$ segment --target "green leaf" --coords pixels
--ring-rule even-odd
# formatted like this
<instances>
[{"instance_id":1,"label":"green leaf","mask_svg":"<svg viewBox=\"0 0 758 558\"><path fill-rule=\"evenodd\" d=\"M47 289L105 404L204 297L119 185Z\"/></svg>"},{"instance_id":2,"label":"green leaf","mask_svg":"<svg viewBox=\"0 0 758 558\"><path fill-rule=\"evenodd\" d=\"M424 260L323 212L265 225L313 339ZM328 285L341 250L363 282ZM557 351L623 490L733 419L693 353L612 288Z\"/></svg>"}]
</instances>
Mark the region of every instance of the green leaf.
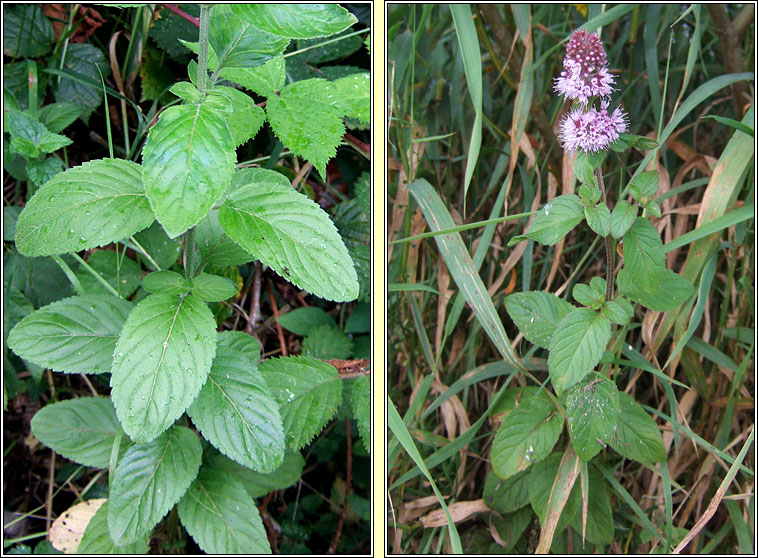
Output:
<instances>
[{"instance_id":1,"label":"green leaf","mask_svg":"<svg viewBox=\"0 0 758 558\"><path fill-rule=\"evenodd\" d=\"M588 160L587 155L584 151L578 151L575 157L573 167L573 176L582 184L594 188L596 184L594 173L594 169Z\"/></svg>"},{"instance_id":2,"label":"green leaf","mask_svg":"<svg viewBox=\"0 0 758 558\"><path fill-rule=\"evenodd\" d=\"M192 279L192 294L205 301L216 302L229 299L237 294L237 286L229 279L215 275L205 273L201 273Z\"/></svg>"},{"instance_id":3,"label":"green leaf","mask_svg":"<svg viewBox=\"0 0 758 558\"><path fill-rule=\"evenodd\" d=\"M247 357L224 345L219 345L208 379L194 402L186 412L206 439L224 454L248 468L264 473L274 471L281 463L284 455L285 441L277 403L272 397L262 375Z\"/></svg>"},{"instance_id":4,"label":"green leaf","mask_svg":"<svg viewBox=\"0 0 758 558\"><path fill-rule=\"evenodd\" d=\"M35 414L31 422L32 431L39 441L64 457L88 467L108 468L114 440L120 427L111 399L104 397L82 397L48 404ZM126 440L122 440L121 445L122 450L131 444Z\"/></svg>"},{"instance_id":5,"label":"green leaf","mask_svg":"<svg viewBox=\"0 0 758 558\"><path fill-rule=\"evenodd\" d=\"M529 291L531 292L513 293L505 298L505 306L509 315L526 339L532 343L544 348L548 348L555 329L560 322L575 306L546 291Z\"/></svg>"},{"instance_id":6,"label":"green leaf","mask_svg":"<svg viewBox=\"0 0 758 558\"><path fill-rule=\"evenodd\" d=\"M109 295L86 295L70 297L45 306L27 316L16 325L8 336L8 346L22 358L46 368L69 373L101 373L110 371L113 351L122 328L133 306L131 302Z\"/></svg>"},{"instance_id":7,"label":"green leaf","mask_svg":"<svg viewBox=\"0 0 758 558\"><path fill-rule=\"evenodd\" d=\"M203 101L203 97L195 85L189 82L178 82L169 89L169 92L184 100L189 104L201 104Z\"/></svg>"},{"instance_id":8,"label":"green leaf","mask_svg":"<svg viewBox=\"0 0 758 558\"><path fill-rule=\"evenodd\" d=\"M187 491L198 473L202 455L202 446L196 433L187 428L177 425L150 442L130 447L119 461L112 478L108 515L109 532L115 544L122 545L135 541L148 534Z\"/></svg>"},{"instance_id":9,"label":"green leaf","mask_svg":"<svg viewBox=\"0 0 758 558\"><path fill-rule=\"evenodd\" d=\"M642 136L625 133L621 133L620 136L620 140L627 144L627 145L637 147L643 150L650 150L658 147L659 143L646 137Z\"/></svg>"},{"instance_id":10,"label":"green leaf","mask_svg":"<svg viewBox=\"0 0 758 558\"><path fill-rule=\"evenodd\" d=\"M368 303L360 302L355 307L346 320L344 329L345 333L370 333L372 324L371 315L371 307Z\"/></svg>"},{"instance_id":11,"label":"green leaf","mask_svg":"<svg viewBox=\"0 0 758 558\"><path fill-rule=\"evenodd\" d=\"M495 474L493 469L488 472L483 492L483 498L485 503L489 508L502 514L511 513L529 504L528 489L528 478L530 471L522 471L514 474L507 479L502 479Z\"/></svg>"},{"instance_id":12,"label":"green leaf","mask_svg":"<svg viewBox=\"0 0 758 558\"><path fill-rule=\"evenodd\" d=\"M289 331L297 335L307 336L320 325L329 325L336 327L336 321L322 309L315 306L310 306L306 307L298 308L279 316L278 321L280 325Z\"/></svg>"},{"instance_id":13,"label":"green leaf","mask_svg":"<svg viewBox=\"0 0 758 558\"><path fill-rule=\"evenodd\" d=\"M114 251L106 250L101 250L90 253L87 263L91 267L124 298L129 297L139 286L142 279L142 271L139 265L132 259ZM75 272L86 294L108 295L112 293L87 270L81 267Z\"/></svg>"},{"instance_id":14,"label":"green leaf","mask_svg":"<svg viewBox=\"0 0 758 558\"><path fill-rule=\"evenodd\" d=\"M534 397L523 398L518 406L508 414L499 427L494 439L490 457L494 471L499 477L506 479L544 459L550 454L563 428L563 422L551 400L544 393Z\"/></svg>"},{"instance_id":15,"label":"green leaf","mask_svg":"<svg viewBox=\"0 0 758 558\"><path fill-rule=\"evenodd\" d=\"M270 554L271 550L264 527L255 503L237 479L222 474L217 470L210 468L203 468L177 507L178 513L183 526L203 551L208 554Z\"/></svg>"},{"instance_id":16,"label":"green leaf","mask_svg":"<svg viewBox=\"0 0 758 558\"><path fill-rule=\"evenodd\" d=\"M11 136L10 150L17 153L28 159L33 159L42 154L51 153L72 143L70 139L64 136L50 132L44 124L27 112L22 112L15 110L9 110L5 112L7 128Z\"/></svg>"},{"instance_id":17,"label":"green leaf","mask_svg":"<svg viewBox=\"0 0 758 558\"><path fill-rule=\"evenodd\" d=\"M141 301L130 314L124 326L114 352L111 382L113 399L118 416L126 433L137 443L150 442L172 425L194 400L207 378L216 349L216 323L208 307L198 298L193 295L178 297L162 294L152 294Z\"/></svg>"},{"instance_id":18,"label":"green leaf","mask_svg":"<svg viewBox=\"0 0 758 558\"><path fill-rule=\"evenodd\" d=\"M265 121L265 114L262 108L256 105L252 98L241 91L228 87L218 86L213 89L210 96L223 95L230 101L232 112L226 117L226 121L232 136L235 146L239 146L245 143L249 139L255 137L258 131Z\"/></svg>"},{"instance_id":19,"label":"green leaf","mask_svg":"<svg viewBox=\"0 0 758 558\"><path fill-rule=\"evenodd\" d=\"M615 299L606 302L601 312L612 322L622 326L627 325L634 315L634 310L632 306L626 298L620 296Z\"/></svg>"},{"instance_id":20,"label":"green leaf","mask_svg":"<svg viewBox=\"0 0 758 558\"><path fill-rule=\"evenodd\" d=\"M600 360L611 336L610 321L589 308L575 308L563 318L557 327L549 345L548 365L550 377L557 394L561 393L582 380L591 372Z\"/></svg>"},{"instance_id":21,"label":"green leaf","mask_svg":"<svg viewBox=\"0 0 758 558\"><path fill-rule=\"evenodd\" d=\"M593 277L589 285L581 283L577 283L573 288L572 293L573 298L582 305L596 309L605 301L606 287L606 281L598 277Z\"/></svg>"},{"instance_id":22,"label":"green leaf","mask_svg":"<svg viewBox=\"0 0 758 558\"><path fill-rule=\"evenodd\" d=\"M584 217L584 210L579 197L573 194L566 194L555 198L543 206L534 218L525 234L514 237L507 243L509 247L528 239L533 239L545 245L554 245L568 234Z\"/></svg>"},{"instance_id":23,"label":"green leaf","mask_svg":"<svg viewBox=\"0 0 758 558\"><path fill-rule=\"evenodd\" d=\"M323 179L326 177L326 163L336 155L336 148L346 131L342 121L343 110L335 106L335 100L340 94L339 89L331 82L321 79L310 79L293 83L284 87L281 94L270 97L266 105L266 111L269 122L276 135L288 149L312 163Z\"/></svg>"},{"instance_id":24,"label":"green leaf","mask_svg":"<svg viewBox=\"0 0 758 558\"><path fill-rule=\"evenodd\" d=\"M5 7L3 11L3 51L6 56L17 58L37 58L46 54L50 51L55 41L53 30L50 20L44 16L39 5L34 4Z\"/></svg>"},{"instance_id":25,"label":"green leaf","mask_svg":"<svg viewBox=\"0 0 758 558\"><path fill-rule=\"evenodd\" d=\"M251 498L256 498L264 496L270 492L277 490L283 490L295 484L300 480L306 462L298 451L286 450L283 461L277 469L269 473L259 473L247 468L219 453L215 452L206 454L206 460L209 466L216 470L221 472L227 477L233 477L241 483Z\"/></svg>"},{"instance_id":26,"label":"green leaf","mask_svg":"<svg viewBox=\"0 0 758 558\"><path fill-rule=\"evenodd\" d=\"M142 281L142 285L145 290L151 293L173 295L183 295L189 293L191 286L191 281L188 281L177 272L165 270L149 273Z\"/></svg>"},{"instance_id":27,"label":"green leaf","mask_svg":"<svg viewBox=\"0 0 758 558\"><path fill-rule=\"evenodd\" d=\"M62 68L89 83L68 77L61 77L57 87L55 98L57 102L69 102L81 107L84 111L81 117L86 123L92 111L101 105L103 101L103 93L101 83L101 74L103 79L107 78L110 73L110 66L102 52L95 46L85 43L69 43L65 53L65 58ZM50 62L50 68L59 69L61 62L58 55Z\"/></svg>"},{"instance_id":28,"label":"green leaf","mask_svg":"<svg viewBox=\"0 0 758 558\"><path fill-rule=\"evenodd\" d=\"M593 206L599 201L601 197L601 193L599 187L590 187L582 183L579 188L579 194L581 199L589 206Z\"/></svg>"},{"instance_id":29,"label":"green leaf","mask_svg":"<svg viewBox=\"0 0 758 558\"><path fill-rule=\"evenodd\" d=\"M370 376L364 375L355 380L353 387L352 398L352 406L353 416L357 423L361 439L367 452L370 452L371 444L371 389Z\"/></svg>"},{"instance_id":30,"label":"green leaf","mask_svg":"<svg viewBox=\"0 0 758 558\"><path fill-rule=\"evenodd\" d=\"M336 368L324 362L312 358L300 356L269 359L261 363L260 369L274 397L279 405L288 446L293 449L299 449L307 445L336 413L342 398L342 386Z\"/></svg>"},{"instance_id":31,"label":"green leaf","mask_svg":"<svg viewBox=\"0 0 758 558\"><path fill-rule=\"evenodd\" d=\"M35 159L27 161L26 167L26 171L30 180L38 187L42 186L54 176L60 173L64 170L64 165L62 160L58 156L54 155L41 160Z\"/></svg>"},{"instance_id":32,"label":"green leaf","mask_svg":"<svg viewBox=\"0 0 758 558\"><path fill-rule=\"evenodd\" d=\"M244 185L231 193L219 211L219 220L225 232L246 251L257 256L260 261L297 286L319 297L336 301L349 301L357 298L359 291L357 275L349 255L335 227L324 211L305 196L293 190L284 175L263 169L247 169Z\"/></svg>"},{"instance_id":33,"label":"green leaf","mask_svg":"<svg viewBox=\"0 0 758 558\"><path fill-rule=\"evenodd\" d=\"M195 228L197 246L201 256L202 263L207 266L232 266L241 265L255 259L254 255L249 254L230 238L226 234L220 224L217 210L211 209L206 216Z\"/></svg>"},{"instance_id":34,"label":"green leaf","mask_svg":"<svg viewBox=\"0 0 758 558\"><path fill-rule=\"evenodd\" d=\"M275 56L283 53L289 43L288 39L263 31L255 26L256 21L252 20L248 21L242 20L235 16L230 5L218 4L211 11L209 42L217 56L218 64L211 69L215 70L219 67L226 68L250 68L259 66Z\"/></svg>"},{"instance_id":35,"label":"green leaf","mask_svg":"<svg viewBox=\"0 0 758 558\"><path fill-rule=\"evenodd\" d=\"M659 205L653 201L649 201L641 205L643 208L647 210L649 214L657 218L661 218L661 213Z\"/></svg>"},{"instance_id":36,"label":"green leaf","mask_svg":"<svg viewBox=\"0 0 758 558\"><path fill-rule=\"evenodd\" d=\"M618 392L620 409L614 433L609 439L609 443L614 450L623 456L641 463L651 464L666 461L666 452L663 442L661 433L655 422L647 413L631 396L624 392Z\"/></svg>"},{"instance_id":37,"label":"green leaf","mask_svg":"<svg viewBox=\"0 0 758 558\"><path fill-rule=\"evenodd\" d=\"M596 455L602 448L601 443L607 443L612 433L619 413L618 390L613 382L594 372L583 382L568 390L566 396L566 409L573 448L579 458L586 462Z\"/></svg>"},{"instance_id":38,"label":"green leaf","mask_svg":"<svg viewBox=\"0 0 758 558\"><path fill-rule=\"evenodd\" d=\"M224 193L233 173L236 157L231 134L222 114L204 105L184 105L171 107L162 112L158 121L151 129L143 150L143 175L145 190L156 217L171 238L175 238L202 220L218 198Z\"/></svg>"},{"instance_id":39,"label":"green leaf","mask_svg":"<svg viewBox=\"0 0 758 558\"><path fill-rule=\"evenodd\" d=\"M58 134L80 117L84 112L82 108L72 103L52 103L40 109L37 114L37 118L53 133Z\"/></svg>"},{"instance_id":40,"label":"green leaf","mask_svg":"<svg viewBox=\"0 0 758 558\"><path fill-rule=\"evenodd\" d=\"M314 328L303 341L302 346L302 355L304 356L317 358L322 360L339 359L343 360L349 358L352 353L352 340L346 335L342 329L327 324L323 324Z\"/></svg>"},{"instance_id":41,"label":"green leaf","mask_svg":"<svg viewBox=\"0 0 758 558\"><path fill-rule=\"evenodd\" d=\"M154 221L150 227L139 232L135 235L135 239L147 252L160 268L169 268L176 262L181 252L180 239L172 239L168 237L164 230L158 222ZM140 249L134 251L136 251L143 261L146 261ZM149 268L153 264L148 264Z\"/></svg>"},{"instance_id":42,"label":"green leaf","mask_svg":"<svg viewBox=\"0 0 758 558\"><path fill-rule=\"evenodd\" d=\"M132 543L122 546L117 546L111 538L108 526L108 510L109 504L106 500L93 516L88 523L77 550L78 554L104 555L115 554L119 555L130 554L136 554L145 555L149 553L148 537L145 537Z\"/></svg>"},{"instance_id":43,"label":"green leaf","mask_svg":"<svg viewBox=\"0 0 758 558\"><path fill-rule=\"evenodd\" d=\"M659 178L659 174L657 170L652 170L641 173L633 178L629 185L629 191L633 198L637 201L644 204L645 203L654 197L658 189Z\"/></svg>"},{"instance_id":44,"label":"green leaf","mask_svg":"<svg viewBox=\"0 0 758 558\"><path fill-rule=\"evenodd\" d=\"M354 186L354 195L364 215L366 216L367 220L370 220L371 214L371 192L370 173L364 171L357 179Z\"/></svg>"},{"instance_id":45,"label":"green leaf","mask_svg":"<svg viewBox=\"0 0 758 558\"><path fill-rule=\"evenodd\" d=\"M626 233L635 221L637 214L637 207L624 200L619 200L611 214L610 227L610 231L613 237L617 240L621 239Z\"/></svg>"},{"instance_id":46,"label":"green leaf","mask_svg":"<svg viewBox=\"0 0 758 558\"><path fill-rule=\"evenodd\" d=\"M180 60L186 64L190 52L184 47L180 41L185 40L198 40L198 27L191 22L167 10L163 10L159 17L154 21L150 28L149 37L172 58ZM181 9L187 14L196 18L200 15L200 4L182 4Z\"/></svg>"},{"instance_id":47,"label":"green leaf","mask_svg":"<svg viewBox=\"0 0 758 558\"><path fill-rule=\"evenodd\" d=\"M550 497L559 469L561 461L561 454L555 453L536 465L529 476L529 497L532 508L543 526L546 522L545 516ZM555 534L562 532L569 524L581 506L581 496L579 488L580 483L576 481L565 504L559 520L555 529Z\"/></svg>"},{"instance_id":48,"label":"green leaf","mask_svg":"<svg viewBox=\"0 0 758 558\"><path fill-rule=\"evenodd\" d=\"M220 332L217 337L217 346L224 346L245 357L253 366L257 366L259 360L261 355L261 346L257 339L243 332L230 330L228 331Z\"/></svg>"},{"instance_id":49,"label":"green leaf","mask_svg":"<svg viewBox=\"0 0 758 558\"><path fill-rule=\"evenodd\" d=\"M602 202L590 207L584 207L584 214L588 224L592 230L602 237L606 237L610 234L611 220L611 213L606 204Z\"/></svg>"},{"instance_id":50,"label":"green leaf","mask_svg":"<svg viewBox=\"0 0 758 558\"><path fill-rule=\"evenodd\" d=\"M247 22L251 23L260 29L281 37L306 39L332 35L344 30L357 22L357 18L341 7L335 4L232 4L231 9L237 16Z\"/></svg>"},{"instance_id":51,"label":"green leaf","mask_svg":"<svg viewBox=\"0 0 758 558\"><path fill-rule=\"evenodd\" d=\"M321 38L309 39L301 39L297 40L297 51L302 51L295 55L288 58L288 61L294 61L299 64L306 64L314 67L317 65L344 59L360 49L362 43L360 35L351 34L355 31L349 28L341 32L331 36L328 42Z\"/></svg>"},{"instance_id":52,"label":"green leaf","mask_svg":"<svg viewBox=\"0 0 758 558\"><path fill-rule=\"evenodd\" d=\"M652 310L661 312L675 309L694 294L694 287L688 279L668 269L665 270L662 278L653 294L648 293L638 288L631 280L628 273L625 269L621 269L617 276L618 292Z\"/></svg>"},{"instance_id":53,"label":"green leaf","mask_svg":"<svg viewBox=\"0 0 758 558\"><path fill-rule=\"evenodd\" d=\"M283 89L285 82L286 75L285 70L285 60L283 55L278 55L259 66L251 68L223 68L220 73L221 77L238 84L260 95L270 98Z\"/></svg>"},{"instance_id":54,"label":"green leaf","mask_svg":"<svg viewBox=\"0 0 758 558\"><path fill-rule=\"evenodd\" d=\"M142 186L142 170L140 166L129 161L113 159L102 159L93 162L89 162L56 175L36 192L19 216L16 229L16 245L20 253L26 256L55 255L95 248L125 238L150 225L154 219Z\"/></svg>"},{"instance_id":55,"label":"green leaf","mask_svg":"<svg viewBox=\"0 0 758 558\"><path fill-rule=\"evenodd\" d=\"M629 277L638 289L648 294L654 294L658 290L664 275L665 267L665 256L662 242L659 234L655 227L646 219L642 217L638 217L623 238L623 245L624 265Z\"/></svg>"},{"instance_id":56,"label":"green leaf","mask_svg":"<svg viewBox=\"0 0 758 558\"><path fill-rule=\"evenodd\" d=\"M606 483L601 474L593 468L589 468L588 473L589 480L588 485L588 503L586 529L586 539L589 543L600 546L607 545L613 543L614 526L613 515L606 489ZM578 533L582 533L582 512L580 506L571 522L572 526Z\"/></svg>"},{"instance_id":57,"label":"green leaf","mask_svg":"<svg viewBox=\"0 0 758 558\"><path fill-rule=\"evenodd\" d=\"M335 107L345 116L356 119L365 123L370 123L371 119L371 106L370 102L371 88L371 80L369 71L364 73L354 74L338 79L333 82L337 89L337 96L334 101Z\"/></svg>"}]
</instances>

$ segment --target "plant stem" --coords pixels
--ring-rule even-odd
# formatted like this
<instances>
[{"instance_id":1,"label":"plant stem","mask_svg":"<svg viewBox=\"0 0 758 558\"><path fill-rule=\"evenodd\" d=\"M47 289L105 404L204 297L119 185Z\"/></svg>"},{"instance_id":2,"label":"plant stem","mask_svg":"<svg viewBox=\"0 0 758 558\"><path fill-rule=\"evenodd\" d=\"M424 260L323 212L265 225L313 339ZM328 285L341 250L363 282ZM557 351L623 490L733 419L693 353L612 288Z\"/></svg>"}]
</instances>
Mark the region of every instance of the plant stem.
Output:
<instances>
[{"instance_id":1,"label":"plant stem","mask_svg":"<svg viewBox=\"0 0 758 558\"><path fill-rule=\"evenodd\" d=\"M606 300L612 300L613 296L614 268L614 249L611 235L610 234L605 237L606 261L607 270L606 275ZM603 201L607 205L607 201L606 190L605 190L601 167L598 167L595 172L601 192Z\"/></svg>"},{"instance_id":2,"label":"plant stem","mask_svg":"<svg viewBox=\"0 0 758 558\"><path fill-rule=\"evenodd\" d=\"M199 36L198 53L198 64L197 79L198 89L203 96L206 91L208 54L209 34L209 28L211 4L201 4Z\"/></svg>"}]
</instances>

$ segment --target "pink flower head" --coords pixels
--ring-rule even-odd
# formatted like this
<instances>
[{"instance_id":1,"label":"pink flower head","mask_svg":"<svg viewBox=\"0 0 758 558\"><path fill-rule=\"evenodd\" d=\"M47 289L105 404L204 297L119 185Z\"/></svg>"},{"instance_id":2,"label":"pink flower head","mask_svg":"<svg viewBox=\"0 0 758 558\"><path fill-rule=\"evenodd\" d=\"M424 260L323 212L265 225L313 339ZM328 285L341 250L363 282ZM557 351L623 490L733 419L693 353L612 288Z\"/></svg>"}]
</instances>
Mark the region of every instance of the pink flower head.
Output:
<instances>
[{"instance_id":1,"label":"pink flower head","mask_svg":"<svg viewBox=\"0 0 758 558\"><path fill-rule=\"evenodd\" d=\"M613 90L614 79L606 67L607 57L599 37L596 33L588 34L585 30L574 32L567 45L567 54L563 61L564 71L561 72L561 76L555 80L555 91L567 98L579 101L583 105L587 105L591 96L605 97L610 95Z\"/></svg>"},{"instance_id":2,"label":"pink flower head","mask_svg":"<svg viewBox=\"0 0 758 558\"><path fill-rule=\"evenodd\" d=\"M597 69L607 64L607 59L606 54L599 36L595 33L590 34L583 30L578 30L573 33L566 47L567 57L577 62L589 71Z\"/></svg>"},{"instance_id":3,"label":"pink flower head","mask_svg":"<svg viewBox=\"0 0 758 558\"><path fill-rule=\"evenodd\" d=\"M559 136L565 150L574 152L581 149L587 152L593 152L606 149L619 138L619 134L627 130L626 114L619 106L609 115L607 111L608 103L603 101L600 111L592 108L587 111L577 108L570 112L562 121L560 125Z\"/></svg>"}]
</instances>

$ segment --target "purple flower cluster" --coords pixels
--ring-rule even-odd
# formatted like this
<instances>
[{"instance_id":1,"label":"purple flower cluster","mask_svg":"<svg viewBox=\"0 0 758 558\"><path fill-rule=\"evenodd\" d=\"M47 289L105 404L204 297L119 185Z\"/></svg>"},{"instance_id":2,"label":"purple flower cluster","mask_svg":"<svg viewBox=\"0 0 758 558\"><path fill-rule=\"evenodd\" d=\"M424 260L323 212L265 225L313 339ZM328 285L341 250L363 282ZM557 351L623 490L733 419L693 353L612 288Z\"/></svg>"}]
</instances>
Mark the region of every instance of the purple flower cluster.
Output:
<instances>
[{"instance_id":1,"label":"purple flower cluster","mask_svg":"<svg viewBox=\"0 0 758 558\"><path fill-rule=\"evenodd\" d=\"M590 34L583 30L574 32L566 47L567 52L563 64L564 70L555 81L555 90L567 99L578 101L579 106L571 111L562 121L560 125L559 135L565 150L576 151L580 148L585 151L597 151L606 149L628 128L625 113L621 108L616 108L610 115L607 110L609 104L607 100L613 90L614 79L607 67L607 56L598 35L594 33ZM602 99L600 109L595 109L591 102L594 96Z\"/></svg>"}]
</instances>

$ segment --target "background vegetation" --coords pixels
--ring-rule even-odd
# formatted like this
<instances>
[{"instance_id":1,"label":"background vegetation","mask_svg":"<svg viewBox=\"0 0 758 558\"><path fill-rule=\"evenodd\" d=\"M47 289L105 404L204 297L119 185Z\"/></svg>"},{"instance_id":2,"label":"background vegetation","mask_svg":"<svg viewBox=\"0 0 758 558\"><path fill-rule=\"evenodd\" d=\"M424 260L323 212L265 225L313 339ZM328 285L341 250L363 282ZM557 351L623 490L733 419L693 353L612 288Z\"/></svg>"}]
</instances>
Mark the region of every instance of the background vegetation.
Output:
<instances>
[{"instance_id":1,"label":"background vegetation","mask_svg":"<svg viewBox=\"0 0 758 558\"><path fill-rule=\"evenodd\" d=\"M548 290L566 299L574 284L604 273L605 257L591 230L581 226L552 248L529 241L507 249L508 240L526 229L529 217L490 223L476 222L534 211L553 197L573 191L572 165L556 138L557 125L568 106L552 89L561 68L563 44L575 29L592 20L589 31L599 30L618 89L614 96L629 114L630 132L661 142L645 168L658 170L661 180L657 196L663 215L653 220L667 248L667 266L691 280L698 293L677 309L663 313L638 309L625 338L640 359L617 365L618 386L648 408L662 432L668 456L667 471L625 460L608 448L596 458L614 473L607 493L613 520L610 541L582 543L581 519L566 511L550 550L557 553L668 553L693 530L687 553L750 553L754 551L754 445L733 480L726 474L754 428L755 237L754 206L753 74L727 78L755 67L753 5L510 5L472 5L473 25L468 31L453 20L450 7L392 5L388 7L389 159L388 201L389 271L388 383L390 427L395 407L399 415L388 445L388 550L394 553L453 552L456 531L464 553L533 553L540 535L540 522L521 494L497 494L488 459L494 434L507 407L492 408L493 399L508 386L536 385L506 364L469 308L464 306L452 274L432 238L405 239L430 230L407 185L423 177L436 189L457 225L466 244L517 353L540 383L547 377L546 350L531 351L503 309L503 297L517 291ZM614 202L647 153L631 150L610 154L604 166L609 197ZM481 90L475 80L477 62L460 54L466 44L478 46L481 58ZM408 436L419 453L409 457L396 435ZM670 394L651 368L679 382ZM438 487L455 525L450 529L435 492ZM478 133L482 142L475 168L469 158ZM726 148L743 133L742 149ZM741 217L730 220L729 213L744 207ZM427 468L436 486L432 488L422 470ZM481 95L481 115L474 109ZM745 121L744 132L733 121Z\"/></svg>"}]
</instances>

